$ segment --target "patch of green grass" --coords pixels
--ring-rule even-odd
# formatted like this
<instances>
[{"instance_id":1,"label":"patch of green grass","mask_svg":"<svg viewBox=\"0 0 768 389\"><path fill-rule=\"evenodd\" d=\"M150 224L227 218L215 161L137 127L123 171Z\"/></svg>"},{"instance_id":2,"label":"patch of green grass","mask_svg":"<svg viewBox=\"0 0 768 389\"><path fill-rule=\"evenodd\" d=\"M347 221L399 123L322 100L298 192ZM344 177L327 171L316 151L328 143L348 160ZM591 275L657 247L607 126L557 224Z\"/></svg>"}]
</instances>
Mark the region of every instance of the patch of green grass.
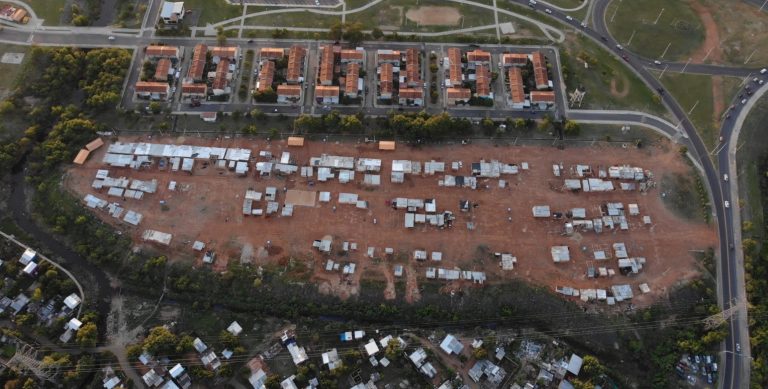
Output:
<instances>
[{"instance_id":1,"label":"patch of green grass","mask_svg":"<svg viewBox=\"0 0 768 389\"><path fill-rule=\"evenodd\" d=\"M691 174L665 174L661 177L660 186L660 194L666 207L672 212L684 218L694 221L706 221L709 211L706 191L702 194L699 188L701 181L698 175L692 171Z\"/></svg>"},{"instance_id":2,"label":"patch of green grass","mask_svg":"<svg viewBox=\"0 0 768 389\"><path fill-rule=\"evenodd\" d=\"M583 0L548 0L548 2L554 5L564 8L573 8L577 7L585 1Z\"/></svg>"},{"instance_id":3,"label":"patch of green grass","mask_svg":"<svg viewBox=\"0 0 768 389\"><path fill-rule=\"evenodd\" d=\"M242 8L238 5L232 5L223 0L185 0L185 9L199 11L200 14L197 25L200 26L205 26L209 23L215 23L242 15Z\"/></svg>"},{"instance_id":4,"label":"patch of green grass","mask_svg":"<svg viewBox=\"0 0 768 389\"><path fill-rule=\"evenodd\" d=\"M291 27L314 28L329 28L333 25L342 21L340 16L316 14L304 11L302 12L292 12L277 14L270 14L246 18L245 25L266 26L273 26L277 28L285 28L290 30Z\"/></svg>"},{"instance_id":5,"label":"patch of green grass","mask_svg":"<svg viewBox=\"0 0 768 389\"><path fill-rule=\"evenodd\" d=\"M703 24L688 2L682 1L656 0L643 0L619 1L613 0L606 10L606 22L613 37L632 51L649 58L659 58L669 43L669 48L664 58L668 60L683 58L700 47L705 37L705 32Z\"/></svg>"},{"instance_id":6,"label":"patch of green grass","mask_svg":"<svg viewBox=\"0 0 768 389\"><path fill-rule=\"evenodd\" d=\"M655 97L655 92L651 91L624 63L587 38L579 35L568 37L564 43L560 52L563 64L564 78L569 94L578 87L584 87L587 91L580 109L629 109L641 111L663 116L667 114L666 110ZM611 79L615 80L617 92L626 91L626 95L611 93ZM589 61L589 67L584 67L584 60Z\"/></svg>"},{"instance_id":7,"label":"patch of green grass","mask_svg":"<svg viewBox=\"0 0 768 389\"><path fill-rule=\"evenodd\" d=\"M663 76L660 80L665 86L666 90L674 97L686 113L690 112L689 117L708 149L712 150L718 142L718 124L713 117L713 105L712 82L711 76L705 75L688 74L673 72L665 72ZM658 78L659 72L652 72Z\"/></svg>"},{"instance_id":8,"label":"patch of green grass","mask_svg":"<svg viewBox=\"0 0 768 389\"><path fill-rule=\"evenodd\" d=\"M0 63L0 72L3 76L0 79L0 89L9 90L14 86L18 75L24 67L24 63L29 58L25 55L29 52L29 46L14 45L2 43L4 44L0 44L0 55L7 53L21 53L25 54L24 62L20 64L14 64Z\"/></svg>"},{"instance_id":9,"label":"patch of green grass","mask_svg":"<svg viewBox=\"0 0 768 389\"><path fill-rule=\"evenodd\" d=\"M31 6L38 18L44 19L44 25L54 26L61 25L61 17L65 7L66 0L29 0L25 2Z\"/></svg>"},{"instance_id":10,"label":"patch of green grass","mask_svg":"<svg viewBox=\"0 0 768 389\"><path fill-rule=\"evenodd\" d=\"M755 105L743 124L738 142L737 163L738 177L740 192L739 197L745 200L742 204L742 215L743 221L752 221L754 225L753 232L756 236L762 238L765 232L764 226L762 198L760 184L762 176L765 172L759 170L761 161L766 155L768 148L768 137L762 136L765 129L764 123L768 120L768 99L763 99Z\"/></svg>"}]
</instances>

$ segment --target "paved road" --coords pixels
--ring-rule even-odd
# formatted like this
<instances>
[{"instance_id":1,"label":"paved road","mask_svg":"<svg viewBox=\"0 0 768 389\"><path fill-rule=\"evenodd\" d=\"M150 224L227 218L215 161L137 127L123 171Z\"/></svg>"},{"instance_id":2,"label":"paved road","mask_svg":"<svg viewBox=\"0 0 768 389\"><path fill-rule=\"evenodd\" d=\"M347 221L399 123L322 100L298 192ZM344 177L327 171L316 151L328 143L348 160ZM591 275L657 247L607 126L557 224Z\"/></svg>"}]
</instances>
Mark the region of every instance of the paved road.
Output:
<instances>
[{"instance_id":1,"label":"paved road","mask_svg":"<svg viewBox=\"0 0 768 389\"><path fill-rule=\"evenodd\" d=\"M734 223L734 210L738 211L738 198L733 196L738 194L735 182L725 180L715 169L709 157L709 153L682 109L670 95L663 94L663 102L672 112L690 139L695 152L699 157L713 201L712 205L718 222L718 234L721 242L718 278L718 296L722 309L728 309L736 303L746 300L744 281L743 256L741 252L740 233ZM750 360L736 351L737 345L742 345L741 351L748 353L749 336L746 312L742 309L738 314L731 317L727 323L729 335L723 343L721 368L718 386L726 388L745 388L749 386ZM726 118L723 122L721 132L724 142L716 149L719 172L725 173L734 171L735 167L729 156L729 150L737 140L738 130L734 132L734 120ZM615 52L617 43L611 36L606 26L605 11L609 2L605 0L596 0L595 32L586 32L595 39L594 34L600 34L597 40ZM649 60L633 55L627 62L634 71L648 84L654 89L659 90L663 86L640 64ZM758 73L758 69L745 69L747 74L737 74L736 69L695 64L686 66L685 71L706 73L711 71L718 75L745 75ZM736 102L732 115L741 115L741 102ZM726 207L726 200L731 205Z\"/></svg>"}]
</instances>

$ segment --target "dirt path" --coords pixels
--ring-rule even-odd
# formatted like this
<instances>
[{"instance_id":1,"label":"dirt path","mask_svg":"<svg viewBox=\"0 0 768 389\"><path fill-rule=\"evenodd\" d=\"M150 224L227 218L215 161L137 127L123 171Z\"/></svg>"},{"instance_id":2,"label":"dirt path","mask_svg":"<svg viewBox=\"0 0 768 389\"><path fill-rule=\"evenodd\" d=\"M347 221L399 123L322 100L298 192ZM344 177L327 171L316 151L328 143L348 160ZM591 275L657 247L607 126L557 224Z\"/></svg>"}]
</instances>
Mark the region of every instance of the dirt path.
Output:
<instances>
[{"instance_id":1,"label":"dirt path","mask_svg":"<svg viewBox=\"0 0 768 389\"><path fill-rule=\"evenodd\" d=\"M617 84L618 84L616 77L612 78L610 82L610 91L613 96L619 98L623 98L627 96L629 92L629 82L625 75L621 75L621 83L622 89L618 90Z\"/></svg>"},{"instance_id":2,"label":"dirt path","mask_svg":"<svg viewBox=\"0 0 768 389\"><path fill-rule=\"evenodd\" d=\"M406 276L406 295L405 297L407 302L410 303L416 302L420 300L421 296L418 285L416 270L414 270L412 266L408 266L405 270Z\"/></svg>"},{"instance_id":3,"label":"dirt path","mask_svg":"<svg viewBox=\"0 0 768 389\"><path fill-rule=\"evenodd\" d=\"M395 282L394 275L387 263L382 261L379 265L379 269L381 273L385 276L387 285L384 291L384 298L387 300L395 300L396 296Z\"/></svg>"},{"instance_id":4,"label":"dirt path","mask_svg":"<svg viewBox=\"0 0 768 389\"><path fill-rule=\"evenodd\" d=\"M713 63L720 63L722 53L720 47L720 39L717 24L712 15L707 8L697 1L690 1L689 3L701 20L705 28L705 40L702 45L693 53L691 58L693 63L703 63L705 57Z\"/></svg>"},{"instance_id":5,"label":"dirt path","mask_svg":"<svg viewBox=\"0 0 768 389\"><path fill-rule=\"evenodd\" d=\"M702 63L706 60L716 64L722 62L722 50L720 46L721 41L718 26L708 8L698 1L690 1L691 8L697 13L705 28L705 40L702 45L692 55L692 62L697 63ZM713 106L712 119L714 123L719 123L720 117L725 108L725 102L723 92L723 77L712 77L712 86Z\"/></svg>"}]
</instances>

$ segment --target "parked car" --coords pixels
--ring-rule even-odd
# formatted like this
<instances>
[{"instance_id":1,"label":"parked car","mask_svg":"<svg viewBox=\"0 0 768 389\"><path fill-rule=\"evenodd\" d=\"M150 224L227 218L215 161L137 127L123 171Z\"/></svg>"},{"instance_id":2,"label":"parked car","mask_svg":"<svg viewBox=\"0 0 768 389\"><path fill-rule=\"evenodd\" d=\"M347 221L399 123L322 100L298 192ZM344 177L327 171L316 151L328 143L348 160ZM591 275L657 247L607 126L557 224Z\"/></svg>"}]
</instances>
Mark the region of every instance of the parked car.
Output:
<instances>
[{"instance_id":1,"label":"parked car","mask_svg":"<svg viewBox=\"0 0 768 389\"><path fill-rule=\"evenodd\" d=\"M566 18L568 21L572 21L573 20L572 16L568 15L567 14Z\"/></svg>"},{"instance_id":2,"label":"parked car","mask_svg":"<svg viewBox=\"0 0 768 389\"><path fill-rule=\"evenodd\" d=\"M729 208L730 206L730 204L728 200L724 201L724 204L725 208ZM737 343L737 352L739 352L740 348L740 347Z\"/></svg>"},{"instance_id":3,"label":"parked car","mask_svg":"<svg viewBox=\"0 0 768 389\"><path fill-rule=\"evenodd\" d=\"M623 50L623 46L619 44L617 44L616 47L618 50Z\"/></svg>"},{"instance_id":4,"label":"parked car","mask_svg":"<svg viewBox=\"0 0 768 389\"><path fill-rule=\"evenodd\" d=\"M548 8L546 8L545 11L545 13L550 14L552 14L552 11Z\"/></svg>"},{"instance_id":5,"label":"parked car","mask_svg":"<svg viewBox=\"0 0 768 389\"><path fill-rule=\"evenodd\" d=\"M658 60L654 60L654 64L659 65L663 64Z\"/></svg>"},{"instance_id":6,"label":"parked car","mask_svg":"<svg viewBox=\"0 0 768 389\"><path fill-rule=\"evenodd\" d=\"M727 183L729 176L728 178L728 174L724 174L723 177L724 181L726 181Z\"/></svg>"}]
</instances>

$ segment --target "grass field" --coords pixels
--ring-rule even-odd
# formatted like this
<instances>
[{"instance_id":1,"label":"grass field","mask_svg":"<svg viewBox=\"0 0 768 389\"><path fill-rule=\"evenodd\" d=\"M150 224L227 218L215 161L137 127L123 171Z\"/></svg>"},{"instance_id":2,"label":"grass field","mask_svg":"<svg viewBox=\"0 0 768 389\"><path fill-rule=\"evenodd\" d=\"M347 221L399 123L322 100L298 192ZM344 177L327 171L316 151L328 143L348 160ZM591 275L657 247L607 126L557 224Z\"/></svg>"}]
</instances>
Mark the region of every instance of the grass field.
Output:
<instances>
[{"instance_id":1,"label":"grass field","mask_svg":"<svg viewBox=\"0 0 768 389\"><path fill-rule=\"evenodd\" d=\"M663 199L665 204L670 211L684 218L694 221L705 221L701 197L697 189L697 181L701 179L696 175L693 176L681 174L665 174L661 177L660 186L660 190L663 194Z\"/></svg>"},{"instance_id":2,"label":"grass field","mask_svg":"<svg viewBox=\"0 0 768 389\"><path fill-rule=\"evenodd\" d=\"M723 62L736 65L743 65L749 57L751 66L768 63L768 14L759 12L759 8L740 0L699 0L702 4L708 8L717 25L723 54L722 58Z\"/></svg>"},{"instance_id":3,"label":"grass field","mask_svg":"<svg viewBox=\"0 0 768 389\"><path fill-rule=\"evenodd\" d=\"M695 51L704 41L705 31L701 20L685 1L653 0L643 0L623 1L613 0L606 10L606 22L613 37L632 51L649 58L659 58L669 43L669 48L664 58L668 60L680 59ZM658 22L654 23L658 17Z\"/></svg>"},{"instance_id":4,"label":"grass field","mask_svg":"<svg viewBox=\"0 0 768 389\"><path fill-rule=\"evenodd\" d=\"M712 77L707 75L685 74L670 72L666 72L661 80L667 89L671 93L686 112L693 108L689 116L707 147L711 149L718 143L720 122L720 118L713 117L715 105L712 86L713 82ZM722 99L719 103L725 108L729 106L732 98L738 91L741 80L737 78L723 78ZM660 72L651 72L658 78Z\"/></svg>"},{"instance_id":5,"label":"grass field","mask_svg":"<svg viewBox=\"0 0 768 389\"><path fill-rule=\"evenodd\" d=\"M25 2L30 5L35 12L38 18L44 19L44 25L48 25L52 26L61 25L60 19L67 0L29 0Z\"/></svg>"},{"instance_id":6,"label":"grass field","mask_svg":"<svg viewBox=\"0 0 768 389\"><path fill-rule=\"evenodd\" d=\"M764 123L768 122L768 99L761 99L755 106L745 121L738 141L737 164L740 192L739 197L744 200L742 204L742 217L744 221L752 221L754 225L753 232L757 237L763 237L765 225L763 218L763 209L761 201L760 184L761 175L766 173L759 170L758 162L764 158L768 149L768 137L762 136L765 130Z\"/></svg>"},{"instance_id":7,"label":"grass field","mask_svg":"<svg viewBox=\"0 0 768 389\"><path fill-rule=\"evenodd\" d=\"M271 14L246 18L245 25L274 26L277 28L286 28L290 30L291 27L318 28L329 28L336 23L341 21L341 16L323 15L315 14L304 11L305 12L294 12L278 14ZM249 13L251 12L249 7Z\"/></svg>"},{"instance_id":8,"label":"grass field","mask_svg":"<svg viewBox=\"0 0 768 389\"><path fill-rule=\"evenodd\" d=\"M554 5L564 8L573 8L577 7L584 2L582 1L584 0L549 0L548 2Z\"/></svg>"},{"instance_id":9,"label":"grass field","mask_svg":"<svg viewBox=\"0 0 768 389\"><path fill-rule=\"evenodd\" d=\"M666 115L666 111L662 105L654 100L654 93L619 60L598 46L590 40L581 36L569 36L564 43L561 50L561 59L568 74L564 76L568 92L572 91L578 87L583 87L587 91L582 104L581 109L632 109L660 115ZM583 58L590 62L589 68L585 68ZM616 90L612 91L611 83L612 79Z\"/></svg>"},{"instance_id":10,"label":"grass field","mask_svg":"<svg viewBox=\"0 0 768 389\"><path fill-rule=\"evenodd\" d=\"M18 65L12 64L0 63L0 72L4 76L0 78L0 96L4 97L7 93L14 85L18 75L24 67L24 62ZM14 45L8 44L0 43L0 56L6 53L22 53L26 54L29 50L29 46ZM25 56L24 61L26 62L28 58Z\"/></svg>"},{"instance_id":11,"label":"grass field","mask_svg":"<svg viewBox=\"0 0 768 389\"><path fill-rule=\"evenodd\" d=\"M209 23L215 23L224 20L242 15L242 8L237 5L231 5L222 0L185 0L185 9L199 11L200 15L197 25L200 26L204 26Z\"/></svg>"}]
</instances>

